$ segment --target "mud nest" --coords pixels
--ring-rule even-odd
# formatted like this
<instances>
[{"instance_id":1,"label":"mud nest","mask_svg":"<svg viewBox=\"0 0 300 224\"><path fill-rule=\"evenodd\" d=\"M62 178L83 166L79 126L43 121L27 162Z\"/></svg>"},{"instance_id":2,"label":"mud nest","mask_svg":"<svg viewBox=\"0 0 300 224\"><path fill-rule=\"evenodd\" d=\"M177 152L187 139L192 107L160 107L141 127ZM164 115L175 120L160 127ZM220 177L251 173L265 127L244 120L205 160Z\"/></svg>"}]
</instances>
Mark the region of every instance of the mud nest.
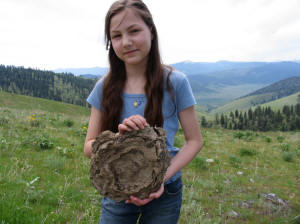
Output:
<instances>
[{"instance_id":1,"label":"mud nest","mask_svg":"<svg viewBox=\"0 0 300 224\"><path fill-rule=\"evenodd\" d=\"M127 132L122 135L118 135L110 131L104 131L98 136L92 146L92 151L90 171L90 178L92 183L102 196L106 196L117 201L127 200L131 194L141 199L147 198L151 192L155 192L160 188L166 171L170 163L171 158L166 147L166 132L161 128L157 128L147 127L136 131Z\"/></svg>"}]
</instances>

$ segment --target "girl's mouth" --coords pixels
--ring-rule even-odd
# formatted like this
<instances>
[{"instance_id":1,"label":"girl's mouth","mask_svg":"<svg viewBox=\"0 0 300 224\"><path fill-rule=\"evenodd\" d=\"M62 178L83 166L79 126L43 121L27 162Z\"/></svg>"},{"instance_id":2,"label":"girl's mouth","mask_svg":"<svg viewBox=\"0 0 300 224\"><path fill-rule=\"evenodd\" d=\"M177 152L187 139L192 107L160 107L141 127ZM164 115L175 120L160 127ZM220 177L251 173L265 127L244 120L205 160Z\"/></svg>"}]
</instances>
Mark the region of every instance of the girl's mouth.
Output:
<instances>
[{"instance_id":1,"label":"girl's mouth","mask_svg":"<svg viewBox=\"0 0 300 224\"><path fill-rule=\"evenodd\" d=\"M124 53L124 55L126 55L134 52L137 51L136 48L135 50L131 50Z\"/></svg>"}]
</instances>

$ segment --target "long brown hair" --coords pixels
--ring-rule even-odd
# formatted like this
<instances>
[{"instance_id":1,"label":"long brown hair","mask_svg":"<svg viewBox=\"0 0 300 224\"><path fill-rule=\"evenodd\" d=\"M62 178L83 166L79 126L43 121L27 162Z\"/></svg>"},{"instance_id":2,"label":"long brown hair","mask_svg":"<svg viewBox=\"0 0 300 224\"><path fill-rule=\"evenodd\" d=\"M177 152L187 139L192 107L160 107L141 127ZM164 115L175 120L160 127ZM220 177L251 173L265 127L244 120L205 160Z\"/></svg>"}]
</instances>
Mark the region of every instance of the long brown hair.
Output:
<instances>
[{"instance_id":1,"label":"long brown hair","mask_svg":"<svg viewBox=\"0 0 300 224\"><path fill-rule=\"evenodd\" d=\"M164 122L163 118L162 105L164 89L164 65L162 65L159 51L157 31L151 14L146 5L140 0L119 0L112 4L105 18L105 33L106 49L109 50L109 57L110 69L104 80L101 107L102 105L103 110L101 122L101 131L109 130L117 132L123 106L123 101L122 97L126 79L126 71L124 62L118 58L113 49L110 34L110 24L112 17L127 8L129 8L133 10L140 16L151 31L153 37L149 54L146 71L146 80L145 91L147 99L147 103L145 108L144 115L150 126L157 126L162 127ZM169 80L169 76L173 70L170 67L170 71L167 77L167 87L170 93L171 91L171 86Z\"/></svg>"}]
</instances>

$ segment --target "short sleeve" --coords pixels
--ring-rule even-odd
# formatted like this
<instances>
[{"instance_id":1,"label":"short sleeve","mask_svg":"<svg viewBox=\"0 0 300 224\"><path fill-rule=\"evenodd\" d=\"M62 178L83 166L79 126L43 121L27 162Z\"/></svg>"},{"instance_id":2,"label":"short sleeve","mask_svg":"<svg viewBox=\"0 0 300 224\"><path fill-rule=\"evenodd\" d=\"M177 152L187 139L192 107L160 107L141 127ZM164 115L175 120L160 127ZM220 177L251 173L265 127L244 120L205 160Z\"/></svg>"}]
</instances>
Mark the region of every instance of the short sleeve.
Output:
<instances>
[{"instance_id":1,"label":"short sleeve","mask_svg":"<svg viewBox=\"0 0 300 224\"><path fill-rule=\"evenodd\" d=\"M99 79L101 80L98 80L90 94L87 99L87 102L94 107L102 111L102 107L100 105L102 98L102 90L103 82L103 78Z\"/></svg>"},{"instance_id":2,"label":"short sleeve","mask_svg":"<svg viewBox=\"0 0 300 224\"><path fill-rule=\"evenodd\" d=\"M177 81L175 89L176 93L175 92L176 96L177 111L179 112L187 108L196 104L196 101L193 94L192 89L187 78L185 74L181 73L178 73L177 76Z\"/></svg>"}]
</instances>

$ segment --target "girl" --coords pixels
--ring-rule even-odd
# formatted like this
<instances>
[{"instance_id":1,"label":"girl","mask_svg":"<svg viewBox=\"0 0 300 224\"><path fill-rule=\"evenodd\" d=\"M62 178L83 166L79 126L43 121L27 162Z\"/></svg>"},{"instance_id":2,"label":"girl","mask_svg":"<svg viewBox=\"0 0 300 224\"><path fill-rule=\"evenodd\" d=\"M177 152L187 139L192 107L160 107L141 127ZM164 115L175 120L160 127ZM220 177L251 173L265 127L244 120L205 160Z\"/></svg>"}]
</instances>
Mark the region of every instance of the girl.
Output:
<instances>
[{"instance_id":1,"label":"girl","mask_svg":"<svg viewBox=\"0 0 300 224\"><path fill-rule=\"evenodd\" d=\"M180 214L182 190L181 169L185 166L195 157L202 147L202 137L194 107L195 101L189 84L185 75L162 64L159 53L157 32L151 15L146 5L140 0L119 0L113 4L106 15L105 26L106 45L109 52L110 69L107 75L98 81L87 100L92 106L88 130L83 151L87 157L91 157L91 146L101 131L110 130L122 134L128 131L143 129L146 125L163 127L167 132L167 147L172 157L171 163L165 175L164 182L159 190L150 194L148 198L142 200L133 196L122 202L117 202L109 198L103 197L100 224L133 224L137 222L151 224L172 224L177 223ZM178 119L184 132L186 142L181 151L173 146L175 136L178 129Z\"/></svg>"}]
</instances>

